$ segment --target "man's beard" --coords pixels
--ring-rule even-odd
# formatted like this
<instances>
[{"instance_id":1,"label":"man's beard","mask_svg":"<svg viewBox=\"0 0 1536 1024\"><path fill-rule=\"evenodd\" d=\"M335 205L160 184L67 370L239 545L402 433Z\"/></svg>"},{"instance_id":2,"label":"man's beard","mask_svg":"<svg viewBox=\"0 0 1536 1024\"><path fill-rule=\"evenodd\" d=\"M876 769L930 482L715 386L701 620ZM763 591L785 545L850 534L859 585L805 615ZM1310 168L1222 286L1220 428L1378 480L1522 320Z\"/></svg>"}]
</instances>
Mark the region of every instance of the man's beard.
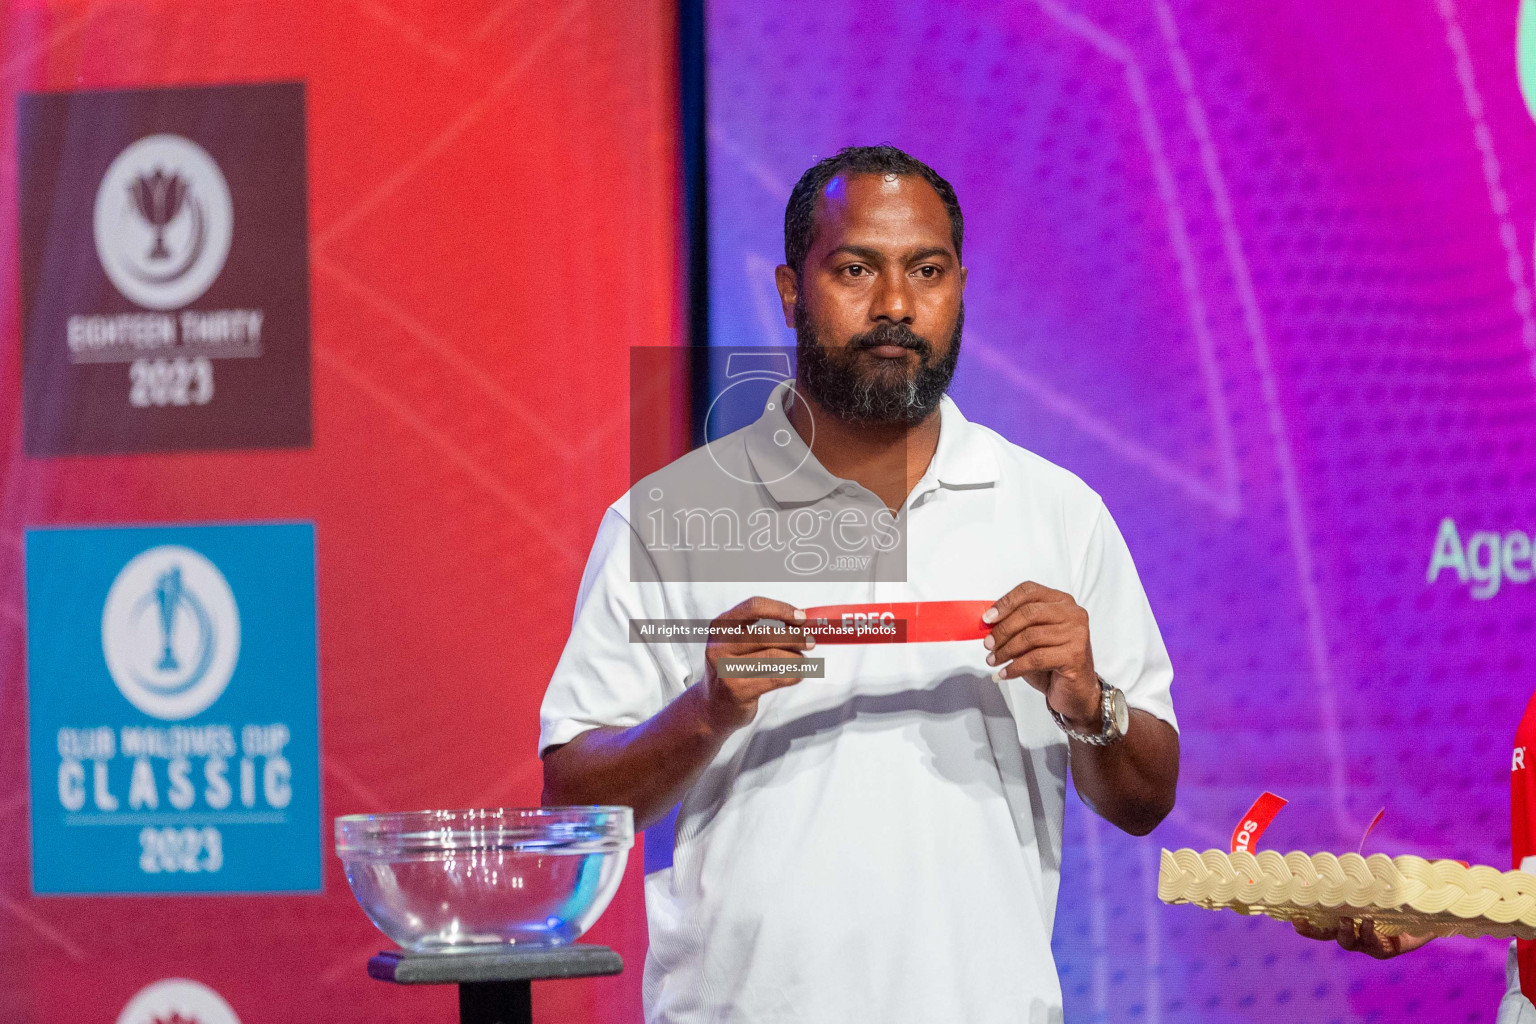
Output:
<instances>
[{"instance_id":1,"label":"man's beard","mask_svg":"<svg viewBox=\"0 0 1536 1024\"><path fill-rule=\"evenodd\" d=\"M947 351L935 360L932 345L904 324L883 321L869 331L853 337L845 348L823 347L802 303L796 305L797 360L796 386L828 412L847 422L913 426L928 417L939 405L954 375L961 345L964 311L962 304ZM895 345L915 351L919 359L915 368L909 370L907 358L889 359L864 355L865 350L884 345Z\"/></svg>"}]
</instances>

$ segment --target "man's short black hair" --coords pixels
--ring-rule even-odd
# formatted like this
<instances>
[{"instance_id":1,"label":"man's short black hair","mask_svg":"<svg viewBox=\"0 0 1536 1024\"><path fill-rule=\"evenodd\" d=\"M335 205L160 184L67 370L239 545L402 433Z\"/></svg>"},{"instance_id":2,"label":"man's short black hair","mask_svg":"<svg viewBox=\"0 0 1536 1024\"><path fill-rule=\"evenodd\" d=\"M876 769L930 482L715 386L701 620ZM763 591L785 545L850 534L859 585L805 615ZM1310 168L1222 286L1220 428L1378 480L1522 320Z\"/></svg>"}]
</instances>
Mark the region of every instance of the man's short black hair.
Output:
<instances>
[{"instance_id":1,"label":"man's short black hair","mask_svg":"<svg viewBox=\"0 0 1536 1024\"><path fill-rule=\"evenodd\" d=\"M921 177L935 190L948 212L956 257L960 257L963 238L963 218L961 209L952 186L930 166L892 145L846 147L833 156L823 159L804 172L792 191L785 211L785 262L799 278L814 235L815 205L829 182L838 175L881 174Z\"/></svg>"}]
</instances>

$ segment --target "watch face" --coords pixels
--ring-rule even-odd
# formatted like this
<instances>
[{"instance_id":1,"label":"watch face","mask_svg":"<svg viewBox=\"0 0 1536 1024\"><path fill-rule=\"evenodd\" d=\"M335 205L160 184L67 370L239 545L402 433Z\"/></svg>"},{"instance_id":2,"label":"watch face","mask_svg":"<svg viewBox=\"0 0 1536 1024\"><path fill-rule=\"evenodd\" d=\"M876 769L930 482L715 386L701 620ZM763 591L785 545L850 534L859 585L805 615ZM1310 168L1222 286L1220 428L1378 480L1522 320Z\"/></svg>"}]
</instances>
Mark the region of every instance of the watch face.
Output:
<instances>
[{"instance_id":1,"label":"watch face","mask_svg":"<svg viewBox=\"0 0 1536 1024\"><path fill-rule=\"evenodd\" d=\"M1123 735L1128 731L1130 719L1130 711L1127 700L1123 692L1117 689L1113 692L1112 701L1113 721L1116 731Z\"/></svg>"}]
</instances>

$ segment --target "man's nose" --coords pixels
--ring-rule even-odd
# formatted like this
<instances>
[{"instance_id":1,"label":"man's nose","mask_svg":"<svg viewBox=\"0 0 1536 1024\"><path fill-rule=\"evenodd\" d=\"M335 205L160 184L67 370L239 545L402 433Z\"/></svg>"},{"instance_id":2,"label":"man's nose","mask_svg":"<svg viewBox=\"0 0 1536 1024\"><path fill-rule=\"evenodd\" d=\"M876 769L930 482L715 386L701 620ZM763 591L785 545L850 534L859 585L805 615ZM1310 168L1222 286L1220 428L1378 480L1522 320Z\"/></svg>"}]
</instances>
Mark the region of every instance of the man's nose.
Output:
<instances>
[{"instance_id":1,"label":"man's nose","mask_svg":"<svg viewBox=\"0 0 1536 1024\"><path fill-rule=\"evenodd\" d=\"M882 274L871 300L870 319L910 325L914 318L915 306L909 282L904 274Z\"/></svg>"}]
</instances>

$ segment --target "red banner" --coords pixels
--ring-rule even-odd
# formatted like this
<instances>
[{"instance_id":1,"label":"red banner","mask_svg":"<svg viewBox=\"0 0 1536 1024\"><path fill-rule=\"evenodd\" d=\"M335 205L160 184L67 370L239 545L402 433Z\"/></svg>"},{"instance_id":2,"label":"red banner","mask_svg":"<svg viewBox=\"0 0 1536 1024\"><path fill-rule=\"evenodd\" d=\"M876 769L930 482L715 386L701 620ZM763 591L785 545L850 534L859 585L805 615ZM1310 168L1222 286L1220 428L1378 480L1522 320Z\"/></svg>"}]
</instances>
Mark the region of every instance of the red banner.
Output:
<instances>
[{"instance_id":1,"label":"red banner","mask_svg":"<svg viewBox=\"0 0 1536 1024\"><path fill-rule=\"evenodd\" d=\"M243 3L129 0L96 10L65 0L8 5L0 38L0 133L9 140L0 208L1 421L0 698L0 873L0 1019L142 1023L191 982L217 993L243 1024L456 1020L452 986L394 986L366 975L367 957L393 945L364 915L330 846L331 816L388 810L538 805L538 706L566 640L583 566L605 508L629 486L627 359L632 345L665 345L678 335L675 10L670 0L441 4ZM33 896L28 831L22 528L47 526L233 522L313 522L317 559L320 728L323 889L310 895ZM28 206L43 220L50 260L104 275L93 235L93 196L126 142L89 141L78 118L68 128L86 154L70 164L17 167L17 94L302 81L305 124L263 124L232 157L216 146L223 122L137 128L182 134L210 153L233 196L231 260L200 302L216 310L264 310L261 357L216 358L211 388L163 381L146 409L130 402L131 364L96 363L82 369L117 375L123 407L146 418L197 415L241 396L242 376L278 358L276 300L231 293L247 243L270 244L270 203L241 196L292 197L280 215L307 226L302 252L270 249L247 265L310 304L310 355L294 357L312 387L254 391L246 407L299 423L280 450L26 458L22 446L17 177L84 180L69 218L49 204ZM535 1020L605 1024L639 1021L646 937L639 842L620 892L584 941L614 946L626 960L621 976L536 984ZM122 297L71 313L160 317ZM262 153L276 127L305 174ZM289 286L293 261L308 267L308 287Z\"/></svg>"}]
</instances>

